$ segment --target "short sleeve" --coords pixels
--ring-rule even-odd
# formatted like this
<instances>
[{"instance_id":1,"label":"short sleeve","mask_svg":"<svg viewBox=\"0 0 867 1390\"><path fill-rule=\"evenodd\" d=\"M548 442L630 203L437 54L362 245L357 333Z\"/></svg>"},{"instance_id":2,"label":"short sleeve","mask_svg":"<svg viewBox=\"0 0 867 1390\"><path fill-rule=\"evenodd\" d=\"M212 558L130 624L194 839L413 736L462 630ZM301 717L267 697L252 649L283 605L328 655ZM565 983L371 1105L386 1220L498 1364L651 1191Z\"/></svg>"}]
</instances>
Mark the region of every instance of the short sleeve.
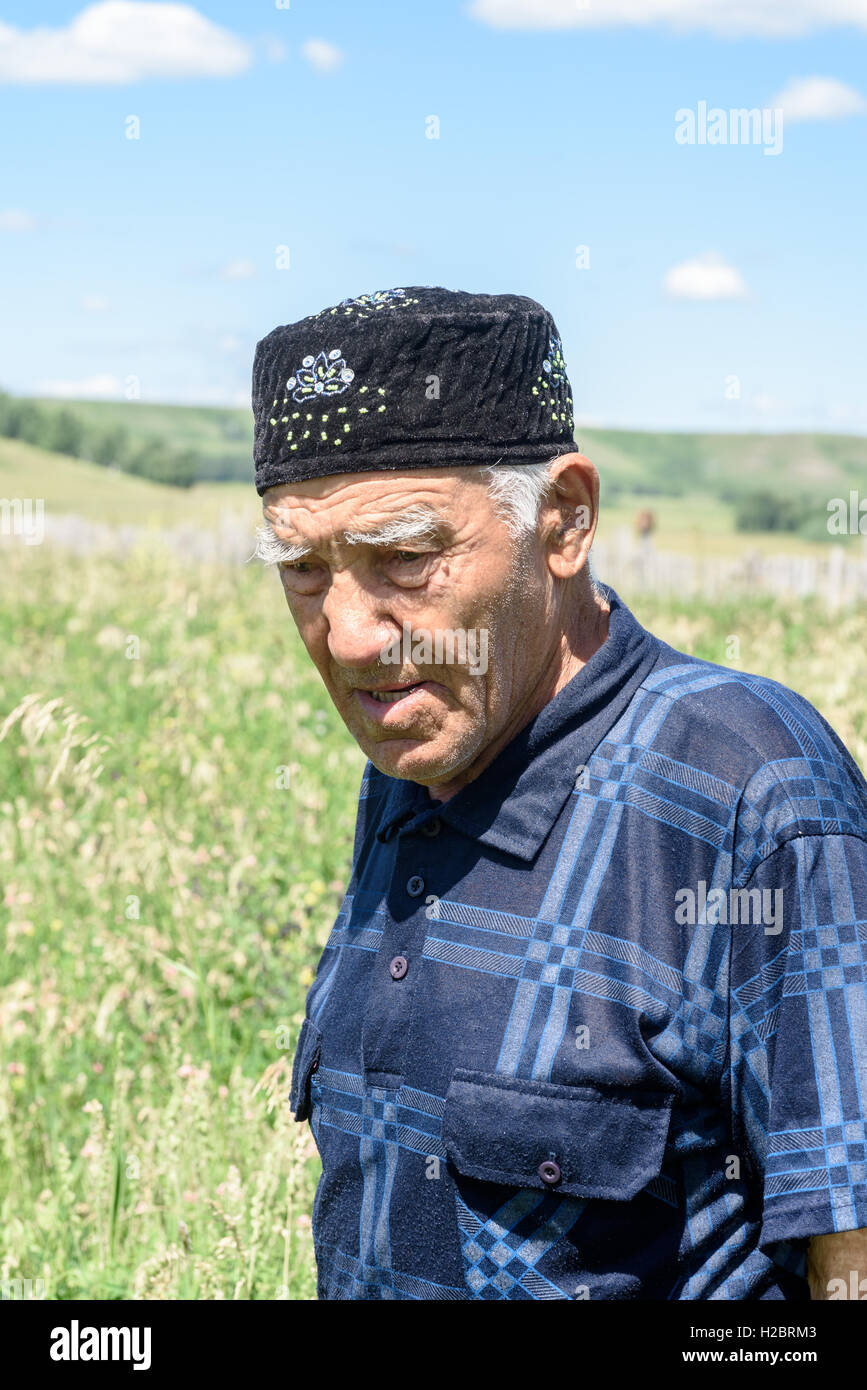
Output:
<instances>
[{"instance_id":1,"label":"short sleeve","mask_svg":"<svg viewBox=\"0 0 867 1390\"><path fill-rule=\"evenodd\" d=\"M783 1243L822 1234L867 1227L867 1158L865 1124L867 1097L867 843L856 835L830 835L795 837L761 861L742 888L750 894L731 904L730 1075L734 1138L739 1140L763 1201L759 1246L774 1258Z\"/></svg>"}]
</instances>

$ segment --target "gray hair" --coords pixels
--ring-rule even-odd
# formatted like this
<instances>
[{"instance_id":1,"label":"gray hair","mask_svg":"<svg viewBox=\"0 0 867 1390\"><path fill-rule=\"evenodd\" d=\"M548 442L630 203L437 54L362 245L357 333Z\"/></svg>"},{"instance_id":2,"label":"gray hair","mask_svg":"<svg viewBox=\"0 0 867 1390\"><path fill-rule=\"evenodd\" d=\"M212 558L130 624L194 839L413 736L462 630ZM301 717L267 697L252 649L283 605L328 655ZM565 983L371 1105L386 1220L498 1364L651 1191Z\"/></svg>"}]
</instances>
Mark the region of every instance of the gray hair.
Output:
<instances>
[{"instance_id":1,"label":"gray hair","mask_svg":"<svg viewBox=\"0 0 867 1390\"><path fill-rule=\"evenodd\" d=\"M556 456L550 460L532 464L484 466L481 471L497 510L514 540L526 540L536 531L541 503L550 496L552 466L556 461ZM597 602L607 602L607 592L595 577L589 555L585 564L591 592Z\"/></svg>"},{"instance_id":2,"label":"gray hair","mask_svg":"<svg viewBox=\"0 0 867 1390\"><path fill-rule=\"evenodd\" d=\"M536 530L540 506L550 491L550 472L555 459L536 463L513 465L485 465L481 471L497 510L512 536L517 540Z\"/></svg>"}]
</instances>

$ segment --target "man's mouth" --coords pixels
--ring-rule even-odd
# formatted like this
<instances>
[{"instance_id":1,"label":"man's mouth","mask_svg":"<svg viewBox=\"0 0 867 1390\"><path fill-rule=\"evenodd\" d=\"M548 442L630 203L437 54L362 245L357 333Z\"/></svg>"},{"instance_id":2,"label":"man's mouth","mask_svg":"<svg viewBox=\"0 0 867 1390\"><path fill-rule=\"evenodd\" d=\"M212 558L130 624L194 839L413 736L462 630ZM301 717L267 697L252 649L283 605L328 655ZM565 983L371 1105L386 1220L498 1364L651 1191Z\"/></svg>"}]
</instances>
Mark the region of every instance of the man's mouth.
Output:
<instances>
[{"instance_id":1,"label":"man's mouth","mask_svg":"<svg viewBox=\"0 0 867 1390\"><path fill-rule=\"evenodd\" d=\"M405 698L421 686L421 681L406 686L377 690L370 690L365 692L380 703L395 703Z\"/></svg>"},{"instance_id":2,"label":"man's mouth","mask_svg":"<svg viewBox=\"0 0 867 1390\"><path fill-rule=\"evenodd\" d=\"M403 712L397 713L397 706L405 707L408 715L413 715L418 706L422 706L438 688L435 683L425 679L398 684L383 685L373 688L355 687L353 695L366 717L388 728L396 720L402 720L406 717Z\"/></svg>"}]
</instances>

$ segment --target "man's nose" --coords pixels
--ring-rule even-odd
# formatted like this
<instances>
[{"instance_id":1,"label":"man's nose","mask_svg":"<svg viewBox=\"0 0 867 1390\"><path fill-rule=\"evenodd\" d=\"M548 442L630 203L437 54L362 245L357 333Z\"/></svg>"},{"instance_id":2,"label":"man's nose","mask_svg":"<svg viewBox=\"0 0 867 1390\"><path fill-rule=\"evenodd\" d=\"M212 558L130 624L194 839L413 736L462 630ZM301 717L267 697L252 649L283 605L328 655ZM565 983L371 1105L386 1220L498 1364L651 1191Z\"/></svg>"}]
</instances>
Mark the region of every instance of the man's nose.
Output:
<instances>
[{"instance_id":1,"label":"man's nose","mask_svg":"<svg viewBox=\"0 0 867 1390\"><path fill-rule=\"evenodd\" d=\"M333 574L323 606L323 612L328 624L328 646L333 659L341 666L358 669L369 668L379 663L383 646L393 639L400 626L383 608L382 603L348 572Z\"/></svg>"}]
</instances>

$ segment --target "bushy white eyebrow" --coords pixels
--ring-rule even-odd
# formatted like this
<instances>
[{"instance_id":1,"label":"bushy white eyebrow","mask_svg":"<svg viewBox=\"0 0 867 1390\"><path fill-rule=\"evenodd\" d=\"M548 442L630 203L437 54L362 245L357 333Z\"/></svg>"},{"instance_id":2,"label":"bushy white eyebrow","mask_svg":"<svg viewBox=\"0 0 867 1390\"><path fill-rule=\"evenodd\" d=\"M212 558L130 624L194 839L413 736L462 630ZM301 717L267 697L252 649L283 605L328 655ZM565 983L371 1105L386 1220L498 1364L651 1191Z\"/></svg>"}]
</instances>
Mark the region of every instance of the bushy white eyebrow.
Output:
<instances>
[{"instance_id":1,"label":"bushy white eyebrow","mask_svg":"<svg viewBox=\"0 0 867 1390\"><path fill-rule=\"evenodd\" d=\"M348 544L401 545L404 541L437 539L441 535L443 520L435 510L424 504L416 504L398 517L370 530L349 530L344 533L344 539Z\"/></svg>"},{"instance_id":2,"label":"bushy white eyebrow","mask_svg":"<svg viewBox=\"0 0 867 1390\"><path fill-rule=\"evenodd\" d=\"M270 521L266 520L256 528L256 544L252 557L267 565L296 562L310 553L310 547L288 542L277 536Z\"/></svg>"},{"instance_id":3,"label":"bushy white eyebrow","mask_svg":"<svg viewBox=\"0 0 867 1390\"><path fill-rule=\"evenodd\" d=\"M412 541L428 541L441 538L443 520L437 512L424 504L417 504L398 517L370 530L349 530L343 533L342 540L348 544L363 544L396 547ZM294 563L311 554L312 548L302 544L285 541L277 535L270 520L266 520L257 529L257 542L253 557L267 564Z\"/></svg>"}]
</instances>

